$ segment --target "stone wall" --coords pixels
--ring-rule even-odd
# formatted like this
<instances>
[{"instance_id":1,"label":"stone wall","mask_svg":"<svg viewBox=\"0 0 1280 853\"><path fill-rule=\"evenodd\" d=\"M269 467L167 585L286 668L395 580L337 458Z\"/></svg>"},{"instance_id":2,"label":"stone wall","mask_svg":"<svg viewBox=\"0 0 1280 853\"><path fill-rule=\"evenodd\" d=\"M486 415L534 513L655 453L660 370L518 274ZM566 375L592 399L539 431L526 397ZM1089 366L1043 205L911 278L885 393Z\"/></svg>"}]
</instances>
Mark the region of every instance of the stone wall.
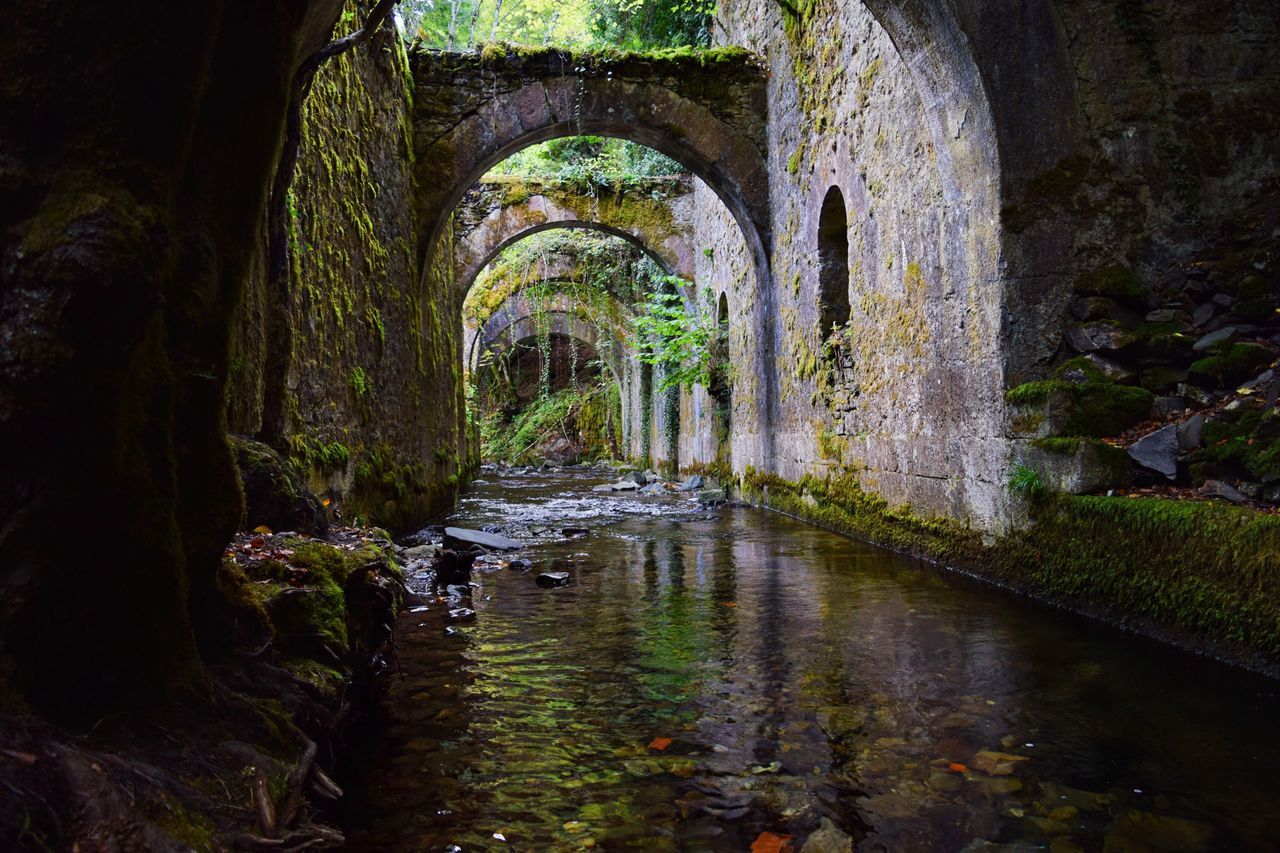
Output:
<instances>
[{"instance_id":1,"label":"stone wall","mask_svg":"<svg viewBox=\"0 0 1280 853\"><path fill-rule=\"evenodd\" d=\"M945 9L913 1L842 3L823 0L786 7L775 0L748 0L721 9L716 38L761 55L768 67L771 285L760 291L744 275L750 261L732 218L704 193L694 243L713 254L699 262L698 278L730 296L734 374L733 465L771 471L788 480L846 472L889 502L998 531L1016 520L1007 488L1014 443L1007 437L1005 389L1042 375L1072 354L1063 342L1076 282L1120 266L1148 285L1174 262L1189 259L1276 179L1278 60L1269 47L1277 26L1273 4L1158 3L959 3ZM849 324L835 337L819 331L819 230L824 198L838 187L847 217ZM684 435L702 434L707 408L698 392L684 406ZM708 443L690 439L681 451L684 464L710 462ZM759 356L744 342L764 342Z\"/></svg>"},{"instance_id":2,"label":"stone wall","mask_svg":"<svg viewBox=\"0 0 1280 853\"><path fill-rule=\"evenodd\" d=\"M368 44L335 58L320 71L304 110L304 140L289 202L291 274L286 304L275 306L260 267L246 298L237 337L229 407L231 431L266 437L310 473L314 489L329 499L338 517L363 519L397 529L419 525L451 503L468 466L460 374L460 304L451 263L437 263L422 276L414 251L411 88L407 58L399 38L386 30ZM286 312L291 341L271 332L271 310ZM266 390L280 394L285 404L278 416L262 410ZM267 367L287 363L287 371ZM352 0L348 13L361 8Z\"/></svg>"}]
</instances>

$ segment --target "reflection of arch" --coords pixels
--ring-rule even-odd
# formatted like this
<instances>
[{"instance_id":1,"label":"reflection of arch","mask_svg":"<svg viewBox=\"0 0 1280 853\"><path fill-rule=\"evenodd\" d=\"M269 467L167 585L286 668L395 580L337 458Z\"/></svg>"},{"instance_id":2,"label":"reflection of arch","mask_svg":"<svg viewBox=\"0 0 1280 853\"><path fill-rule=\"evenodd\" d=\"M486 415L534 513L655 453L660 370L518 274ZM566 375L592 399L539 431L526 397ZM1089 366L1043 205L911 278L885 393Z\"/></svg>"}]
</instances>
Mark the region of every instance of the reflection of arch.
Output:
<instances>
[{"instance_id":1,"label":"reflection of arch","mask_svg":"<svg viewBox=\"0 0 1280 853\"><path fill-rule=\"evenodd\" d=\"M416 152L418 168L418 211L423 237L420 252L424 269L447 219L464 193L493 165L524 147L554 138L585 134L624 138L653 148L692 170L720 197L741 227L756 264L761 285L767 283L770 211L766 160L765 79L761 69L747 56L704 67L695 59L616 60L549 51L527 56L447 55L421 51L414 56Z\"/></svg>"},{"instance_id":2,"label":"reflection of arch","mask_svg":"<svg viewBox=\"0 0 1280 853\"><path fill-rule=\"evenodd\" d=\"M692 181L678 178L651 182L652 186L620 191L597 187L594 197L581 194L576 188L544 187L531 192L527 184L496 180L472 187L455 217L454 236L455 278L464 294L481 270L506 248L526 236L555 228L592 230L624 239L649 254L667 273L692 279L695 271L691 229Z\"/></svg>"}]
</instances>

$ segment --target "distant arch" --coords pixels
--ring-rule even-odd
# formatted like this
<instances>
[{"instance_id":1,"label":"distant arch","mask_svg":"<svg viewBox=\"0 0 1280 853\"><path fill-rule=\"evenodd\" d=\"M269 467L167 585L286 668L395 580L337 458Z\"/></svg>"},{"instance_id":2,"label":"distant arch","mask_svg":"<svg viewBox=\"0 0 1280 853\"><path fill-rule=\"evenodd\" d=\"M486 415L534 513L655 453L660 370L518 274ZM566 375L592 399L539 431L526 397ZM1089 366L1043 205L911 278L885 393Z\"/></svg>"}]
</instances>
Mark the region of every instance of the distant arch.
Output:
<instances>
[{"instance_id":1,"label":"distant arch","mask_svg":"<svg viewBox=\"0 0 1280 853\"><path fill-rule=\"evenodd\" d=\"M817 253L819 261L818 291L817 298L820 338L826 338L835 329L843 327L850 319L849 234L848 213L844 195L838 186L831 186L822 202L817 237Z\"/></svg>"}]
</instances>

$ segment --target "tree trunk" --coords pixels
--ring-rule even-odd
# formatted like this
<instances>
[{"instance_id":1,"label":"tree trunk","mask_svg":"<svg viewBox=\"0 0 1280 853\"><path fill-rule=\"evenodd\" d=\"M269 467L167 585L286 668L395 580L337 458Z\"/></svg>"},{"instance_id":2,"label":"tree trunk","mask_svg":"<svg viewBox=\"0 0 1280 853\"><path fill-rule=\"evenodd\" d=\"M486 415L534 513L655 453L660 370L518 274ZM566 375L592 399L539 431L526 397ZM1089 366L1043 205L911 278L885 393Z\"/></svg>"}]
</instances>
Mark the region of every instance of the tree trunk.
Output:
<instances>
[{"instance_id":1,"label":"tree trunk","mask_svg":"<svg viewBox=\"0 0 1280 853\"><path fill-rule=\"evenodd\" d=\"M494 42L497 38L497 32L500 19L500 15L503 3L503 0L495 0L495 7L493 15L491 29L489 37L489 42Z\"/></svg>"}]
</instances>

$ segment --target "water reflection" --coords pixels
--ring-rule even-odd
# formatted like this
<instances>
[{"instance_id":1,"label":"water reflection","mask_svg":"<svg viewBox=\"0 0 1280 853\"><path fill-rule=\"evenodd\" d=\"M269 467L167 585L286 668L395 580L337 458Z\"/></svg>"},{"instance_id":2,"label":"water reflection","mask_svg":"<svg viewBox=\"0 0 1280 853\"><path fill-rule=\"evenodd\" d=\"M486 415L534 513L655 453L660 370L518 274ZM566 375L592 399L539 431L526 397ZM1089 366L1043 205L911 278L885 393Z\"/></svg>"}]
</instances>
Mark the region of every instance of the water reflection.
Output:
<instances>
[{"instance_id":1,"label":"water reflection","mask_svg":"<svg viewBox=\"0 0 1280 853\"><path fill-rule=\"evenodd\" d=\"M402 676L390 680L380 718L367 727L350 780L352 849L626 849L744 850L765 829L802 840L826 817L864 850L967 849L1140 850L1270 849L1279 836L1275 683L1166 649L784 518L745 508L709 514L677 498L591 496L589 478L517 479L483 487L459 509L457 520L469 526L495 525L532 541L533 572L497 569L476 575L475 621L452 624L444 602L405 616L399 638ZM573 573L572 585L554 591L537 588L532 575L551 564ZM566 522L593 529L586 539L566 539L557 532Z\"/></svg>"}]
</instances>

